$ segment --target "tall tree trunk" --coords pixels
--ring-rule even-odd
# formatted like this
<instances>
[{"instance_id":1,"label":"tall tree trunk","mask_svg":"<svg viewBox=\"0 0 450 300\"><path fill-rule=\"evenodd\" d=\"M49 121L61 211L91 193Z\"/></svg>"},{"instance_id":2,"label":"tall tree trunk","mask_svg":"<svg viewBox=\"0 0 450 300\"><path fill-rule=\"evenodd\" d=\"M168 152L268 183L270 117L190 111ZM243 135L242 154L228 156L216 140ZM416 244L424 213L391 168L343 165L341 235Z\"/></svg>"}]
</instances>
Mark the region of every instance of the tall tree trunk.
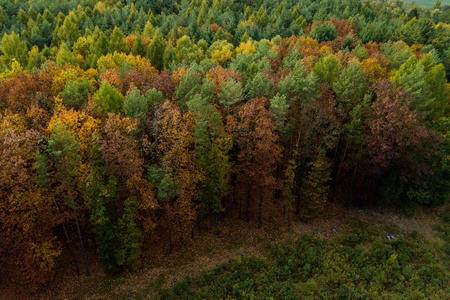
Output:
<instances>
[{"instance_id":1,"label":"tall tree trunk","mask_svg":"<svg viewBox=\"0 0 450 300\"><path fill-rule=\"evenodd\" d=\"M306 135L305 138L305 148L303 161L301 166L301 170L298 185L297 204L296 211L296 215L300 214L299 213L300 203L300 190L302 182L302 180L306 170L307 158L308 157L307 155L309 147L309 143L310 139L308 139L308 135ZM315 128L313 131L313 136L312 134L311 141L316 136L317 132L317 131Z\"/></svg>"},{"instance_id":2,"label":"tall tree trunk","mask_svg":"<svg viewBox=\"0 0 450 300\"><path fill-rule=\"evenodd\" d=\"M281 191L277 183L277 188L275 190L275 200L277 200L281 198ZM280 175L280 167L281 166L277 165L276 170L276 183L280 182L279 181Z\"/></svg>"},{"instance_id":3,"label":"tall tree trunk","mask_svg":"<svg viewBox=\"0 0 450 300\"><path fill-rule=\"evenodd\" d=\"M239 197L239 220L243 219L242 218L242 197Z\"/></svg>"},{"instance_id":4,"label":"tall tree trunk","mask_svg":"<svg viewBox=\"0 0 450 300\"><path fill-rule=\"evenodd\" d=\"M348 147L348 141L347 139L346 144L342 158L340 162L338 170L333 187L332 197L331 198L333 203L335 199L335 194L337 185L340 175L340 174L344 160L345 160L346 154Z\"/></svg>"},{"instance_id":5,"label":"tall tree trunk","mask_svg":"<svg viewBox=\"0 0 450 300\"><path fill-rule=\"evenodd\" d=\"M288 227L289 229L291 225L290 218L290 214L289 209L287 213L288 223Z\"/></svg>"},{"instance_id":6,"label":"tall tree trunk","mask_svg":"<svg viewBox=\"0 0 450 300\"><path fill-rule=\"evenodd\" d=\"M90 276L89 266L88 265L87 258L86 254L83 240L81 231L78 220L77 216L74 205L72 208L74 213L77 229L79 237L82 250L84 260L86 268L86 276Z\"/></svg>"},{"instance_id":7,"label":"tall tree trunk","mask_svg":"<svg viewBox=\"0 0 450 300\"><path fill-rule=\"evenodd\" d=\"M219 212L215 212L215 221L216 229L218 227L219 223Z\"/></svg>"},{"instance_id":8,"label":"tall tree trunk","mask_svg":"<svg viewBox=\"0 0 450 300\"><path fill-rule=\"evenodd\" d=\"M262 209L263 195L262 188L260 188L260 200L258 208L258 229L262 228L261 227L261 221Z\"/></svg>"},{"instance_id":9,"label":"tall tree trunk","mask_svg":"<svg viewBox=\"0 0 450 300\"><path fill-rule=\"evenodd\" d=\"M236 195L236 176L234 173L231 177L232 194L233 200L233 204L237 204Z\"/></svg>"},{"instance_id":10,"label":"tall tree trunk","mask_svg":"<svg viewBox=\"0 0 450 300\"><path fill-rule=\"evenodd\" d=\"M353 186L359 163L359 159L358 158L354 171L350 185L349 191L348 192L346 201L345 206L347 208L348 208Z\"/></svg>"},{"instance_id":11,"label":"tall tree trunk","mask_svg":"<svg viewBox=\"0 0 450 300\"><path fill-rule=\"evenodd\" d=\"M246 212L246 221L249 222L250 220L250 215L249 217L250 209L250 194L251 196L250 186L251 185L247 184L247 195Z\"/></svg>"},{"instance_id":12,"label":"tall tree trunk","mask_svg":"<svg viewBox=\"0 0 450 300\"><path fill-rule=\"evenodd\" d=\"M215 219L216 231L216 235L219 235L218 227L219 223L219 212L215 212Z\"/></svg>"},{"instance_id":13,"label":"tall tree trunk","mask_svg":"<svg viewBox=\"0 0 450 300\"><path fill-rule=\"evenodd\" d=\"M171 222L170 211L170 207L171 206L167 205L167 218L169 233L169 254L172 254L173 250L172 237Z\"/></svg>"},{"instance_id":14,"label":"tall tree trunk","mask_svg":"<svg viewBox=\"0 0 450 300\"><path fill-rule=\"evenodd\" d=\"M299 173L299 176L297 188L297 194L296 209L295 214L298 215L299 213L300 205L301 191L302 179L301 174L301 170Z\"/></svg>"},{"instance_id":15,"label":"tall tree trunk","mask_svg":"<svg viewBox=\"0 0 450 300\"><path fill-rule=\"evenodd\" d=\"M76 268L77 275L79 278L80 274L79 267L73 249L71 245L70 239L64 223L63 221L61 224L63 228L65 236L67 241L67 245L71 254L72 258ZM60 213L60 209L56 201L54 196L53 195L53 200L58 211L58 213Z\"/></svg>"}]
</instances>

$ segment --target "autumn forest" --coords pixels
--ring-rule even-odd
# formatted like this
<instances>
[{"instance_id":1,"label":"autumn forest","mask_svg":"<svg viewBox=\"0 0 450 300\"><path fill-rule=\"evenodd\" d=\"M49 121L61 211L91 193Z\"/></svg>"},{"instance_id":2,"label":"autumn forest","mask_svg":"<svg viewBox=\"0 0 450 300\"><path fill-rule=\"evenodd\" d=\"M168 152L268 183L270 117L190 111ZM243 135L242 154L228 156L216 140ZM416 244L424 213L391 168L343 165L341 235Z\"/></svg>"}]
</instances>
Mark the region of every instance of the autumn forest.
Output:
<instances>
[{"instance_id":1,"label":"autumn forest","mask_svg":"<svg viewBox=\"0 0 450 300\"><path fill-rule=\"evenodd\" d=\"M410 215L419 210L447 207L450 188L450 7L438 1L426 7L405 4L401 1L314 0L214 0L100 1L0 0L0 286L35 293L50 286L61 266L79 276L89 276L93 255L109 277L142 269L142 256L158 250L170 256L196 243L197 236L205 232L220 236L224 222L234 221L256 232L272 224L287 230L293 226L320 220L330 205L348 209L396 210ZM239 288L254 295L208 290L212 286L226 286L216 273L199 293L202 282L183 281L184 288L163 291L153 299L248 299L260 299L270 295L276 299L306 298L353 299L421 295L407 293L408 267L421 245L410 242L400 250L386 240L376 249L397 249L373 255L374 263L384 257L395 279L404 283L397 294L381 294L382 289L395 293L387 278L378 290L348 285L352 294L339 294L343 284L325 283L324 269L316 255L331 245L322 240L304 238L293 248L275 248L269 256L280 263L280 270L293 261L286 258L315 252L306 258L319 264L295 265L310 275L286 275L268 263L245 259L222 268L245 272L237 281L257 275L240 270L265 270L264 277L283 285L262 291L248 286ZM449 294L450 234L447 230L447 250L440 252L436 281L416 290L443 300ZM370 236L358 231L343 241L341 247L355 250ZM431 278L430 274L411 268L417 278ZM302 282L301 288L291 290L292 280ZM401 251L410 253L403 261Z\"/></svg>"}]
</instances>

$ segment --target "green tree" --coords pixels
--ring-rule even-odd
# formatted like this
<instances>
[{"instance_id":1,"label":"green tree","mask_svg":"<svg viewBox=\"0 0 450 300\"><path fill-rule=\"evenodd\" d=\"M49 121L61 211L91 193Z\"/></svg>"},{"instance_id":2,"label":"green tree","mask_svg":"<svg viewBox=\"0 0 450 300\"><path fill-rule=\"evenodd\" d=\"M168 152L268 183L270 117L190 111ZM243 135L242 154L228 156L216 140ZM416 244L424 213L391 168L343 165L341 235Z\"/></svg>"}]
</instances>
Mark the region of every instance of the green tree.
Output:
<instances>
[{"instance_id":1,"label":"green tree","mask_svg":"<svg viewBox=\"0 0 450 300\"><path fill-rule=\"evenodd\" d=\"M143 36L146 37L151 38L153 37L155 33L155 29L151 22L149 20L144 27Z\"/></svg>"},{"instance_id":2,"label":"green tree","mask_svg":"<svg viewBox=\"0 0 450 300\"><path fill-rule=\"evenodd\" d=\"M218 213L224 210L221 202L222 198L226 196L230 170L230 164L228 154L232 144L230 137L226 134L220 114L214 109L212 105L206 103L206 99L202 98L198 93L188 104L190 111L192 111L196 118L195 141L196 139L195 149L199 159L199 163L202 168L206 178L200 184L200 193L199 198L200 204L200 208L203 214L216 213L216 227L218 224Z\"/></svg>"},{"instance_id":3,"label":"green tree","mask_svg":"<svg viewBox=\"0 0 450 300\"><path fill-rule=\"evenodd\" d=\"M19 35L13 32L10 35L4 34L0 44L0 51L4 54L0 58L0 62L7 67L11 67L12 62L14 58L19 62L21 66L26 67L27 63L28 56L27 55L28 49L25 41L21 41Z\"/></svg>"},{"instance_id":4,"label":"green tree","mask_svg":"<svg viewBox=\"0 0 450 300\"><path fill-rule=\"evenodd\" d=\"M43 151L36 154L36 160L35 167L38 173L38 183L45 187L50 185L54 197L58 207L67 208L72 211L83 253L86 269L86 275L89 276L90 274L77 212L81 206L78 202L79 200L79 186L80 180L78 173L82 158L80 153L81 143L77 140L76 135L67 130L66 126L58 120L52 128L52 134L48 141L48 145Z\"/></svg>"},{"instance_id":5,"label":"green tree","mask_svg":"<svg viewBox=\"0 0 450 300\"><path fill-rule=\"evenodd\" d=\"M367 82L365 79L365 75L359 63L355 60L349 63L346 68L344 68L338 78L333 84L333 89L336 93L338 97L338 102L341 108L345 109L347 112L351 110L351 108L361 100L365 90L367 86Z\"/></svg>"},{"instance_id":6,"label":"green tree","mask_svg":"<svg viewBox=\"0 0 450 300\"><path fill-rule=\"evenodd\" d=\"M310 33L310 37L318 41L318 42L329 41L333 41L337 36L337 31L334 25L332 24L325 24L321 22L320 22L313 26L313 27Z\"/></svg>"},{"instance_id":7,"label":"green tree","mask_svg":"<svg viewBox=\"0 0 450 300\"><path fill-rule=\"evenodd\" d=\"M326 82L331 85L337 79L340 72L341 66L340 62L339 61L334 55L331 54L321 58L314 66L313 70L315 74L319 77L322 82Z\"/></svg>"},{"instance_id":8,"label":"green tree","mask_svg":"<svg viewBox=\"0 0 450 300\"><path fill-rule=\"evenodd\" d=\"M109 50L111 53L116 52L128 53L126 44L124 40L124 36L120 28L116 27L113 31L110 38L109 43Z\"/></svg>"},{"instance_id":9,"label":"green tree","mask_svg":"<svg viewBox=\"0 0 450 300\"><path fill-rule=\"evenodd\" d=\"M320 86L319 79L314 73L308 73L305 67L302 62L297 62L292 72L287 76L280 81L277 86L277 89L280 94L286 96L286 98L290 103L294 100L305 102L309 102L313 100L317 97L317 92Z\"/></svg>"},{"instance_id":10,"label":"green tree","mask_svg":"<svg viewBox=\"0 0 450 300\"><path fill-rule=\"evenodd\" d=\"M85 80L78 82L70 80L66 85L61 95L63 99L64 103L67 108L81 109L83 105L87 100L91 87L89 81Z\"/></svg>"},{"instance_id":11,"label":"green tree","mask_svg":"<svg viewBox=\"0 0 450 300\"><path fill-rule=\"evenodd\" d=\"M173 43L168 43L167 47L165 49L163 58L164 68L168 69L175 60L177 55L177 51L175 47L171 44Z\"/></svg>"},{"instance_id":12,"label":"green tree","mask_svg":"<svg viewBox=\"0 0 450 300\"><path fill-rule=\"evenodd\" d=\"M163 70L164 64L164 55L166 47L166 44L159 30L157 30L150 45L149 46L147 52L147 56L150 60L152 65L153 66L160 71Z\"/></svg>"},{"instance_id":13,"label":"green tree","mask_svg":"<svg viewBox=\"0 0 450 300\"><path fill-rule=\"evenodd\" d=\"M134 118L141 119L145 118L146 114L148 110L148 102L145 96L141 94L138 88L134 88L125 98L124 105L124 111L127 116Z\"/></svg>"},{"instance_id":14,"label":"green tree","mask_svg":"<svg viewBox=\"0 0 450 300\"><path fill-rule=\"evenodd\" d=\"M270 100L270 109L273 114L275 118L275 122L279 131L285 134L287 133L286 130L286 121L287 117L286 117L289 110L290 106L286 99L286 96L278 94Z\"/></svg>"},{"instance_id":15,"label":"green tree","mask_svg":"<svg viewBox=\"0 0 450 300\"><path fill-rule=\"evenodd\" d=\"M101 86L99 90L94 94L93 99L97 111L101 112L105 115L108 113L119 113L122 109L124 98L122 94L116 89L111 86L108 82L104 82Z\"/></svg>"},{"instance_id":16,"label":"green tree","mask_svg":"<svg viewBox=\"0 0 450 300\"><path fill-rule=\"evenodd\" d=\"M59 66L63 66L67 63L69 63L73 65L76 65L76 62L74 54L70 51L66 43L64 41L61 45L56 57L56 61L58 65Z\"/></svg>"},{"instance_id":17,"label":"green tree","mask_svg":"<svg viewBox=\"0 0 450 300\"><path fill-rule=\"evenodd\" d=\"M222 105L226 105L228 107L238 103L243 100L243 93L242 84L239 82L232 79L230 79L222 84L220 93L218 94L219 100L219 101Z\"/></svg>"},{"instance_id":18,"label":"green tree","mask_svg":"<svg viewBox=\"0 0 450 300\"><path fill-rule=\"evenodd\" d=\"M132 50L132 54L134 55L138 55L142 57L145 57L146 53L145 45L144 44L141 36L139 35L138 35L134 43Z\"/></svg>"},{"instance_id":19,"label":"green tree","mask_svg":"<svg viewBox=\"0 0 450 300\"><path fill-rule=\"evenodd\" d=\"M77 40L79 38L80 34L78 26L78 20L76 15L74 12L70 12L68 16L65 18L64 22L60 28L59 29L57 34L60 41L69 44L69 47L73 46L73 45Z\"/></svg>"},{"instance_id":20,"label":"green tree","mask_svg":"<svg viewBox=\"0 0 450 300\"><path fill-rule=\"evenodd\" d=\"M197 72L190 68L182 77L180 81L179 85L174 95L179 100L179 104L180 108L185 109L186 107L186 102L192 99L193 96L199 91L201 82L201 76Z\"/></svg>"},{"instance_id":21,"label":"green tree","mask_svg":"<svg viewBox=\"0 0 450 300\"><path fill-rule=\"evenodd\" d=\"M413 97L414 97L414 101L411 102L410 107L415 110L420 110L425 111L430 109L429 106L433 100L431 97L431 93L427 84L425 80L425 72L423 64L420 64L415 56L411 56L400 68L400 69L392 74L391 80L395 85L401 87Z\"/></svg>"},{"instance_id":22,"label":"green tree","mask_svg":"<svg viewBox=\"0 0 450 300\"><path fill-rule=\"evenodd\" d=\"M247 99L251 99L265 96L266 97L271 97L273 93L273 84L266 74L261 73L263 72L258 72L253 78L252 80L248 82L245 86L246 97Z\"/></svg>"}]
</instances>

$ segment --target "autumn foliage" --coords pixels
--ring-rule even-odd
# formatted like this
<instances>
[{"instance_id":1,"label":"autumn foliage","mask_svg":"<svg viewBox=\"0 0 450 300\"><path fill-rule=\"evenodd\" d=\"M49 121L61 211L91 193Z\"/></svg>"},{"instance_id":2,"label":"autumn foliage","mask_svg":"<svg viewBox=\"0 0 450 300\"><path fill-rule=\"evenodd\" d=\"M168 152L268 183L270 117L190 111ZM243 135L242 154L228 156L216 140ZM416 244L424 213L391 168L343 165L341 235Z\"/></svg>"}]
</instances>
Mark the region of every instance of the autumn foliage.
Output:
<instances>
[{"instance_id":1,"label":"autumn foliage","mask_svg":"<svg viewBox=\"0 0 450 300\"><path fill-rule=\"evenodd\" d=\"M76 273L89 275L90 262L97 258L106 271L113 274L136 270L141 262L142 252L153 247L171 253L195 240L199 231L214 229L220 235L221 220L225 217L245 220L248 227L285 226L321 217L330 200L346 206L376 206L397 205L409 210L421 205L436 206L448 201L450 187L449 160L449 103L450 29L443 9L416 11L398 3L366 2L337 7L336 0L310 10L284 1L256 7L254 1L235 1L228 6L219 1L142 1L106 2L72 1L54 4L49 9L40 1L0 2L0 5L0 84L0 277L9 287L19 282L23 290L36 291L52 278L57 266L65 264ZM387 23L376 21L378 13L390 19ZM327 14L328 6L334 7L335 14Z\"/></svg>"}]
</instances>

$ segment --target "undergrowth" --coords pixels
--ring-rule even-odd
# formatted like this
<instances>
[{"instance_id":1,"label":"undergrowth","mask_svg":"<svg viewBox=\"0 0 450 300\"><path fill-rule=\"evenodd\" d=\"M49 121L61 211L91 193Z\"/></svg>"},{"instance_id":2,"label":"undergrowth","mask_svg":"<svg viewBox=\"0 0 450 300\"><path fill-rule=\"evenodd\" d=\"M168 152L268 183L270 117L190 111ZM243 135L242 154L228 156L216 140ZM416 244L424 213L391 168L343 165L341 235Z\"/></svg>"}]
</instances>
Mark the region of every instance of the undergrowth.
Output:
<instances>
[{"instance_id":1,"label":"undergrowth","mask_svg":"<svg viewBox=\"0 0 450 300\"><path fill-rule=\"evenodd\" d=\"M177 282L170 283L170 288L164 288L164 278L160 278L155 284L147 289L145 294L141 294L138 298L165 299L380 299L448 299L450 295L450 274L448 261L450 253L450 209L442 215L438 228L443 233L444 245L430 245L415 231L402 236L394 236L378 230L368 229L355 229L349 234L330 240L310 235L305 235L290 243L279 243L268 248L265 258L256 258L240 256L235 259L221 265L209 272L205 272L195 277L187 276Z\"/></svg>"}]
</instances>

